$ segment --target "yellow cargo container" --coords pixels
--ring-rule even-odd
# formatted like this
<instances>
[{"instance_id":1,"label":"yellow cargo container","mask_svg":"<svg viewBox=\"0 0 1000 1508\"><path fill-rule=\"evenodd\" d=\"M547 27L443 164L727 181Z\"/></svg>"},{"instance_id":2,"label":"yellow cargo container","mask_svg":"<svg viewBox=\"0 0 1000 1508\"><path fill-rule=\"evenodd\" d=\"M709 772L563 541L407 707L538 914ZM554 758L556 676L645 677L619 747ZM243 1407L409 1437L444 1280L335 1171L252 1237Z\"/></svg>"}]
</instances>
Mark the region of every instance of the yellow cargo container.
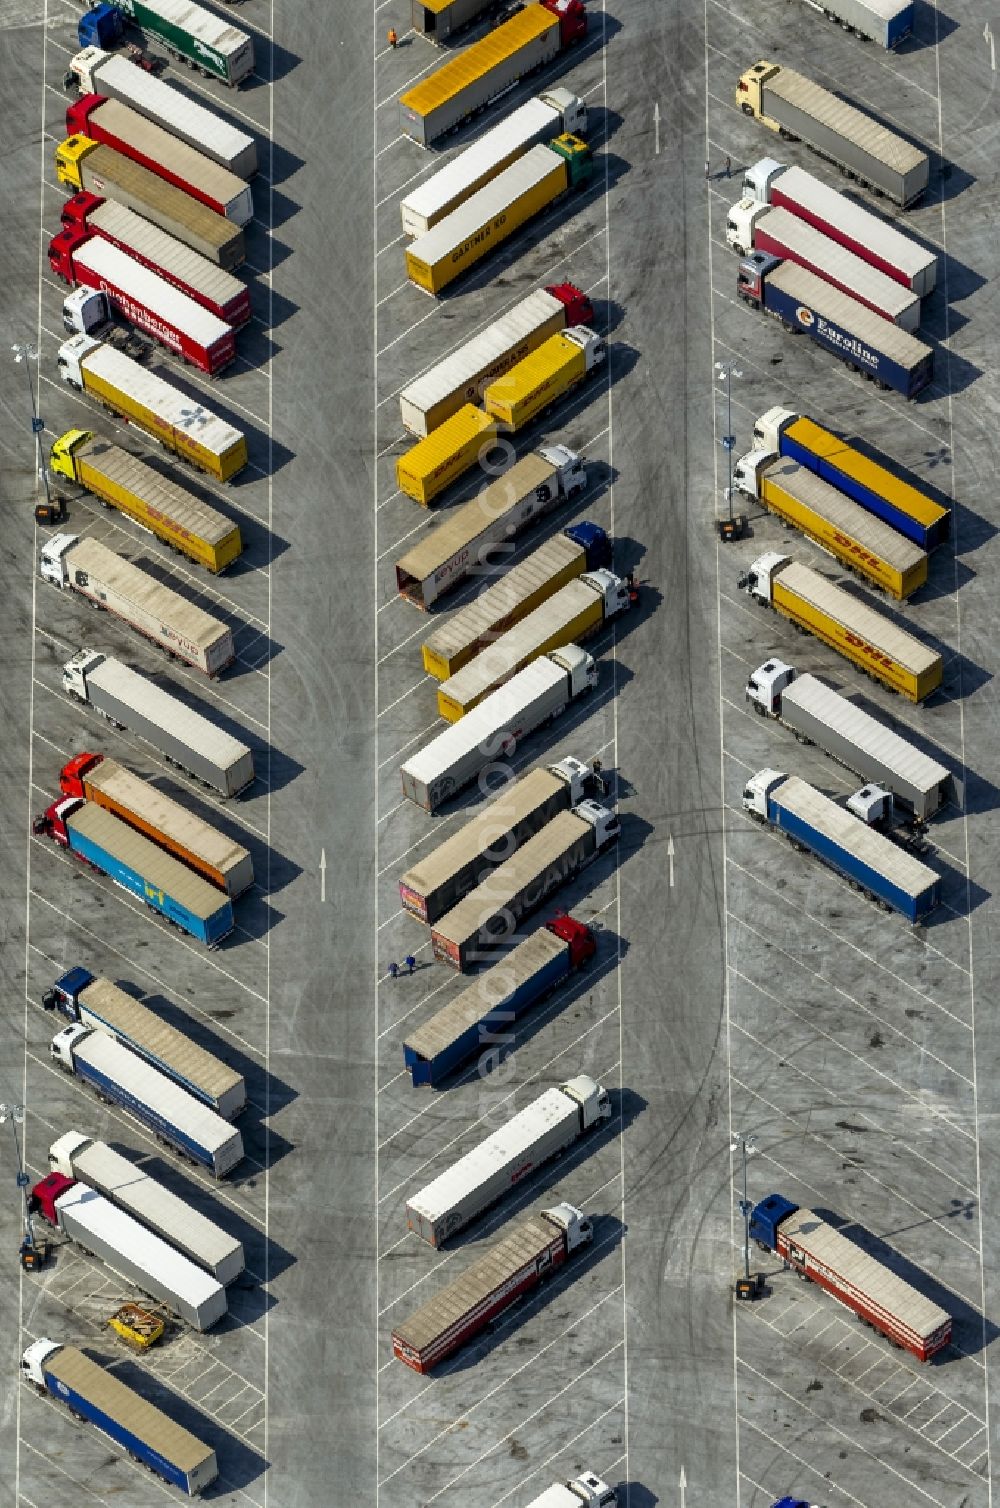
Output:
<instances>
[{"instance_id":1,"label":"yellow cargo container","mask_svg":"<svg viewBox=\"0 0 1000 1508\"><path fill-rule=\"evenodd\" d=\"M485 412L470 404L466 405L426 438L421 440L395 463L399 489L425 507L455 479L489 452L496 440L497 425Z\"/></svg>"},{"instance_id":2,"label":"yellow cargo container","mask_svg":"<svg viewBox=\"0 0 1000 1508\"><path fill-rule=\"evenodd\" d=\"M949 511L908 483L806 417L800 417L789 426L787 432L793 440L878 497L883 499L893 508L916 522L926 533L932 546L946 535Z\"/></svg>"},{"instance_id":3,"label":"yellow cargo container","mask_svg":"<svg viewBox=\"0 0 1000 1508\"><path fill-rule=\"evenodd\" d=\"M586 358L584 348L561 331L522 360L507 373L489 385L483 393L485 410L509 431L516 431L583 378L586 372Z\"/></svg>"}]
</instances>

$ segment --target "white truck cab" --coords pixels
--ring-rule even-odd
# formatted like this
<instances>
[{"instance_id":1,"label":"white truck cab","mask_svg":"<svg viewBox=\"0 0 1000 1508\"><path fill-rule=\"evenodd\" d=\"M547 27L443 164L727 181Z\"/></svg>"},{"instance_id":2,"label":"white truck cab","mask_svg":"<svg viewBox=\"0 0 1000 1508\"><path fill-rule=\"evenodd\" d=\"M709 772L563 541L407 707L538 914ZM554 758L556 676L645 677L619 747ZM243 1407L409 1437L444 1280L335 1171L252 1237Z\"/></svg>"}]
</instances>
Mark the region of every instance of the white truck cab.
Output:
<instances>
[{"instance_id":1,"label":"white truck cab","mask_svg":"<svg viewBox=\"0 0 1000 1508\"><path fill-rule=\"evenodd\" d=\"M890 791L874 783L869 783L846 799L846 808L862 820L867 826L874 827L892 824L894 812L894 799Z\"/></svg>"},{"instance_id":2,"label":"white truck cab","mask_svg":"<svg viewBox=\"0 0 1000 1508\"><path fill-rule=\"evenodd\" d=\"M113 325L112 311L109 299L104 292L87 287L78 287L63 300L63 325L65 330L71 333L99 336Z\"/></svg>"},{"instance_id":3,"label":"white truck cab","mask_svg":"<svg viewBox=\"0 0 1000 1508\"><path fill-rule=\"evenodd\" d=\"M568 756L548 767L550 772L562 780L570 787L570 805L574 807L584 800L589 790L596 789L601 795L605 794L606 788L605 783L592 767L573 756Z\"/></svg>"},{"instance_id":4,"label":"white truck cab","mask_svg":"<svg viewBox=\"0 0 1000 1508\"><path fill-rule=\"evenodd\" d=\"M547 657L567 673L570 683L569 691L571 700L585 691L594 689L598 683L598 670L592 656L577 645L571 644L550 652Z\"/></svg>"},{"instance_id":5,"label":"white truck cab","mask_svg":"<svg viewBox=\"0 0 1000 1508\"><path fill-rule=\"evenodd\" d=\"M772 599L774 578L792 558L779 552L768 552L754 561L746 575L740 578L738 586L764 605L771 605Z\"/></svg>"},{"instance_id":6,"label":"white truck cab","mask_svg":"<svg viewBox=\"0 0 1000 1508\"><path fill-rule=\"evenodd\" d=\"M753 227L756 222L771 206L752 197L743 197L729 209L726 225L726 239L728 245L742 256L748 255L753 248Z\"/></svg>"},{"instance_id":7,"label":"white truck cab","mask_svg":"<svg viewBox=\"0 0 1000 1508\"><path fill-rule=\"evenodd\" d=\"M57 356L57 365L62 379L82 392L84 386L81 363L90 353L101 346L101 342L89 334L82 332L75 335L60 346Z\"/></svg>"},{"instance_id":8,"label":"white truck cab","mask_svg":"<svg viewBox=\"0 0 1000 1508\"><path fill-rule=\"evenodd\" d=\"M562 443L539 447L538 454L556 469L556 480L560 494L569 498L586 488L587 480L585 459Z\"/></svg>"},{"instance_id":9,"label":"white truck cab","mask_svg":"<svg viewBox=\"0 0 1000 1508\"><path fill-rule=\"evenodd\" d=\"M746 700L756 711L776 718L780 716L781 693L796 677L796 669L776 657L759 666L748 679L745 690Z\"/></svg>"},{"instance_id":10,"label":"white truck cab","mask_svg":"<svg viewBox=\"0 0 1000 1508\"><path fill-rule=\"evenodd\" d=\"M767 821L767 799L771 791L787 779L786 773L772 769L764 769L751 776L745 785L742 797L743 809L753 818L763 821Z\"/></svg>"},{"instance_id":11,"label":"white truck cab","mask_svg":"<svg viewBox=\"0 0 1000 1508\"><path fill-rule=\"evenodd\" d=\"M592 1240L593 1234L593 1226L591 1221L585 1217L579 1209L565 1202L544 1210L542 1215L565 1232L567 1253L571 1253Z\"/></svg>"},{"instance_id":12,"label":"white truck cab","mask_svg":"<svg viewBox=\"0 0 1000 1508\"><path fill-rule=\"evenodd\" d=\"M585 361L585 373L589 374L605 361L607 353L607 344L604 338L587 326L579 325L566 328L562 333L564 337L583 350Z\"/></svg>"},{"instance_id":13,"label":"white truck cab","mask_svg":"<svg viewBox=\"0 0 1000 1508\"><path fill-rule=\"evenodd\" d=\"M91 1028L79 1023L74 1023L64 1028L53 1037L50 1044L50 1057L72 1071L74 1070L73 1050L79 1041L93 1033Z\"/></svg>"},{"instance_id":14,"label":"white truck cab","mask_svg":"<svg viewBox=\"0 0 1000 1508\"><path fill-rule=\"evenodd\" d=\"M771 186L775 178L785 171L785 165L770 157L765 157L744 169L743 190L744 198L754 199L763 204L769 203Z\"/></svg>"},{"instance_id":15,"label":"white truck cab","mask_svg":"<svg viewBox=\"0 0 1000 1508\"><path fill-rule=\"evenodd\" d=\"M612 1108L608 1092L588 1075L578 1075L559 1086L564 1093L577 1102L581 1110L581 1129L586 1129L600 1121L611 1118Z\"/></svg>"},{"instance_id":16,"label":"white truck cab","mask_svg":"<svg viewBox=\"0 0 1000 1508\"><path fill-rule=\"evenodd\" d=\"M585 102L570 90L562 87L555 87L538 95L542 102L560 113L562 120L563 132L571 134L585 136L588 123L588 110Z\"/></svg>"},{"instance_id":17,"label":"white truck cab","mask_svg":"<svg viewBox=\"0 0 1000 1508\"><path fill-rule=\"evenodd\" d=\"M627 584L624 580L608 569L602 568L584 574L581 579L602 596L604 607L604 620L606 621L629 609L632 601Z\"/></svg>"},{"instance_id":18,"label":"white truck cab","mask_svg":"<svg viewBox=\"0 0 1000 1508\"><path fill-rule=\"evenodd\" d=\"M81 95L100 92L95 83L93 75L100 65L110 58L111 54L96 46L88 46L73 56L70 61L68 73L75 81Z\"/></svg>"},{"instance_id":19,"label":"white truck cab","mask_svg":"<svg viewBox=\"0 0 1000 1508\"><path fill-rule=\"evenodd\" d=\"M529 1504L527 1508L582 1508L611 1508L618 1503L617 1492L593 1473L587 1472L581 1476L563 1484L557 1484L549 1488Z\"/></svg>"},{"instance_id":20,"label":"white truck cab","mask_svg":"<svg viewBox=\"0 0 1000 1508\"><path fill-rule=\"evenodd\" d=\"M46 1391L43 1370L43 1365L48 1356L54 1352L62 1349L60 1344L46 1338L40 1338L32 1343L23 1353L20 1366L22 1380L30 1382L42 1391Z\"/></svg>"},{"instance_id":21,"label":"white truck cab","mask_svg":"<svg viewBox=\"0 0 1000 1508\"><path fill-rule=\"evenodd\" d=\"M573 808L574 813L593 828L595 835L595 852L599 852L605 846L620 837L620 821L619 816L592 799L586 799Z\"/></svg>"},{"instance_id":22,"label":"white truck cab","mask_svg":"<svg viewBox=\"0 0 1000 1508\"><path fill-rule=\"evenodd\" d=\"M42 578L60 589L69 584L69 578L65 558L78 541L78 536L67 533L61 533L54 536L42 548L39 559L39 572Z\"/></svg>"},{"instance_id":23,"label":"white truck cab","mask_svg":"<svg viewBox=\"0 0 1000 1508\"><path fill-rule=\"evenodd\" d=\"M800 417L796 412L775 405L755 421L753 435L755 447L774 453L780 453L780 437L785 428Z\"/></svg>"},{"instance_id":24,"label":"white truck cab","mask_svg":"<svg viewBox=\"0 0 1000 1508\"><path fill-rule=\"evenodd\" d=\"M69 661L63 665L62 686L64 692L75 696L84 703L90 701L87 686L87 677L103 663L107 657L99 652L82 649Z\"/></svg>"},{"instance_id":25,"label":"white truck cab","mask_svg":"<svg viewBox=\"0 0 1000 1508\"><path fill-rule=\"evenodd\" d=\"M755 448L744 455L735 463L733 471L733 486L746 496L755 499L760 496L760 476L765 467L780 459L776 452Z\"/></svg>"}]
</instances>

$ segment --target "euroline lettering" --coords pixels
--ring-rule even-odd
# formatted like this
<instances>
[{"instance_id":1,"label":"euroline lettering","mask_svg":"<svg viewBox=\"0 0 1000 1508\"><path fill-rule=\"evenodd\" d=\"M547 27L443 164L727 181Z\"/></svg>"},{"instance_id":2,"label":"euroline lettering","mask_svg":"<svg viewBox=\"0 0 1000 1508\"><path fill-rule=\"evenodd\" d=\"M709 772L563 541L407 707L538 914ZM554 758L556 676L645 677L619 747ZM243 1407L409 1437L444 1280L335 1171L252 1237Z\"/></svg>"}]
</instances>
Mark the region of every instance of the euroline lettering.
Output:
<instances>
[{"instance_id":1,"label":"euroline lettering","mask_svg":"<svg viewBox=\"0 0 1000 1508\"><path fill-rule=\"evenodd\" d=\"M860 339L850 335L831 324L821 316L817 316L816 333L832 345L848 353L874 371L879 369L879 355L866 347Z\"/></svg>"},{"instance_id":2,"label":"euroline lettering","mask_svg":"<svg viewBox=\"0 0 1000 1508\"><path fill-rule=\"evenodd\" d=\"M895 663L892 658L876 648L863 639L849 631L845 629L845 639L848 644L857 649L863 654L888 669L893 669Z\"/></svg>"}]
</instances>

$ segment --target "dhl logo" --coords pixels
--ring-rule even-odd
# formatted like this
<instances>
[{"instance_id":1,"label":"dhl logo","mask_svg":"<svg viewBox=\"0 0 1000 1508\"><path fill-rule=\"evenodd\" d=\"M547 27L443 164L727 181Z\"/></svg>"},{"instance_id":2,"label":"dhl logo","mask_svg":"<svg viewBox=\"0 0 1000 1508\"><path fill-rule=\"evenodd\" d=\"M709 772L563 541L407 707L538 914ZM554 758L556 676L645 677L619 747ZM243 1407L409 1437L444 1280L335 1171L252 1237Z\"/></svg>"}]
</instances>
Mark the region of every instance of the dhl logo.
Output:
<instances>
[{"instance_id":1,"label":"dhl logo","mask_svg":"<svg viewBox=\"0 0 1000 1508\"><path fill-rule=\"evenodd\" d=\"M846 552L860 559L873 568L881 569L883 562L849 537L844 535L835 529L832 536L834 541Z\"/></svg>"},{"instance_id":2,"label":"dhl logo","mask_svg":"<svg viewBox=\"0 0 1000 1508\"><path fill-rule=\"evenodd\" d=\"M845 639L848 644L857 649L863 654L877 663L888 669L893 669L895 663L892 658L876 648L863 639L849 631L845 631Z\"/></svg>"}]
</instances>

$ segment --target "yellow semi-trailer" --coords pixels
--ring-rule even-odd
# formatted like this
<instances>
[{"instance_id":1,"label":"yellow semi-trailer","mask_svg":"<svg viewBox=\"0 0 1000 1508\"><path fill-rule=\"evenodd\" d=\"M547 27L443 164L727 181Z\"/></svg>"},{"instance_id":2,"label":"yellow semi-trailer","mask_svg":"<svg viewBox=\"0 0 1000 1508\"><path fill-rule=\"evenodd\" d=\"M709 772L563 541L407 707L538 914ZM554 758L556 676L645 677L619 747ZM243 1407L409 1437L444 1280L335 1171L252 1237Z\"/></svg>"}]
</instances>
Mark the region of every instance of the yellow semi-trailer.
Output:
<instances>
[{"instance_id":1,"label":"yellow semi-trailer","mask_svg":"<svg viewBox=\"0 0 1000 1508\"><path fill-rule=\"evenodd\" d=\"M588 181L592 168L591 155L586 143L566 133L550 143L533 147L406 249L405 258L408 279L433 297L566 191Z\"/></svg>"},{"instance_id":2,"label":"yellow semi-trailer","mask_svg":"<svg viewBox=\"0 0 1000 1508\"><path fill-rule=\"evenodd\" d=\"M468 403L428 437L420 441L396 461L397 482L401 491L426 507L453 481L478 461L482 462L495 445L497 430L496 422L482 410Z\"/></svg>"},{"instance_id":3,"label":"yellow semi-trailer","mask_svg":"<svg viewBox=\"0 0 1000 1508\"><path fill-rule=\"evenodd\" d=\"M84 430L69 430L52 444L50 470L80 484L110 507L118 508L167 544L217 575L242 553L242 541L238 525L130 453Z\"/></svg>"},{"instance_id":4,"label":"yellow semi-trailer","mask_svg":"<svg viewBox=\"0 0 1000 1508\"><path fill-rule=\"evenodd\" d=\"M741 457L733 470L733 485L818 543L837 560L896 599L903 601L927 582L928 558L926 552L801 464L758 448Z\"/></svg>"},{"instance_id":5,"label":"yellow semi-trailer","mask_svg":"<svg viewBox=\"0 0 1000 1508\"><path fill-rule=\"evenodd\" d=\"M505 432L516 432L551 405L604 365L607 353L606 342L593 331L585 327L575 327L555 335L486 388L483 398L485 408Z\"/></svg>"},{"instance_id":6,"label":"yellow semi-trailer","mask_svg":"<svg viewBox=\"0 0 1000 1508\"><path fill-rule=\"evenodd\" d=\"M160 377L117 349L82 332L60 346L57 362L62 379L147 432L168 449L220 481L228 481L248 463L245 435Z\"/></svg>"},{"instance_id":7,"label":"yellow semi-trailer","mask_svg":"<svg viewBox=\"0 0 1000 1508\"><path fill-rule=\"evenodd\" d=\"M738 584L751 596L774 609L804 631L810 632L883 684L915 703L927 698L941 683L943 675L942 657L887 618L808 567L775 551L759 557Z\"/></svg>"}]
</instances>

